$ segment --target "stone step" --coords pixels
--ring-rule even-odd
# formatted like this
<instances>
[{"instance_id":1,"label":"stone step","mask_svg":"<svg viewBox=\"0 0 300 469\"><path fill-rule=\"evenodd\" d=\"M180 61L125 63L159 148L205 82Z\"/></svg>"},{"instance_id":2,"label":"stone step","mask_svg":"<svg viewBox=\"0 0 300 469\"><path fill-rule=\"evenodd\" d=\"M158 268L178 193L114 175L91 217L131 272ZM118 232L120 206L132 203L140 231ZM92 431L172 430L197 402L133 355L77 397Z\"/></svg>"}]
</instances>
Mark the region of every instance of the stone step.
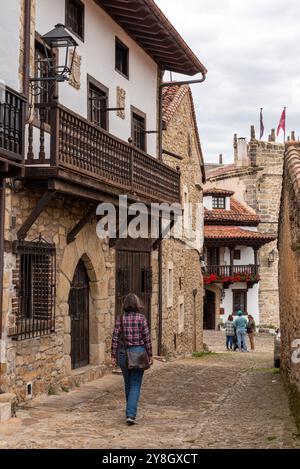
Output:
<instances>
[{"instance_id":1,"label":"stone step","mask_svg":"<svg viewBox=\"0 0 300 469\"><path fill-rule=\"evenodd\" d=\"M0 423L2 423L7 421L12 418L11 403L9 402L3 402L5 403L0 403Z\"/></svg>"}]
</instances>

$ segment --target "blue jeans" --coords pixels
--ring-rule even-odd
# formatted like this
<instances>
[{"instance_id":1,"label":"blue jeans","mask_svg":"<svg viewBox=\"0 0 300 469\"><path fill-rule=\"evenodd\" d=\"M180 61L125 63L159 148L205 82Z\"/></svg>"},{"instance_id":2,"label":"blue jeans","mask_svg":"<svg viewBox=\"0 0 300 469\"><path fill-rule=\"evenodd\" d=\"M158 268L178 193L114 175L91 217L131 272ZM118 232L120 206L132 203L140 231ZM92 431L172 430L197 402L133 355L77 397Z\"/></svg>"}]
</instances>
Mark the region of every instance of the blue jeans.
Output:
<instances>
[{"instance_id":1,"label":"blue jeans","mask_svg":"<svg viewBox=\"0 0 300 469\"><path fill-rule=\"evenodd\" d=\"M239 350L242 350L247 351L247 344L246 339L247 333L246 329L237 329L236 334L237 334L237 338L238 346ZM242 342L243 344L243 349L242 346Z\"/></svg>"},{"instance_id":2,"label":"blue jeans","mask_svg":"<svg viewBox=\"0 0 300 469\"><path fill-rule=\"evenodd\" d=\"M136 418L137 413L137 408L140 396L141 387L143 378L144 370L129 370L126 366L126 358L125 351L121 349L119 352L119 358L118 362L123 374L125 388L126 404L126 417ZM131 350L135 352L140 352L145 351L145 347L141 346L135 346L131 347L127 347Z\"/></svg>"},{"instance_id":3,"label":"blue jeans","mask_svg":"<svg viewBox=\"0 0 300 469\"><path fill-rule=\"evenodd\" d=\"M231 348L232 350L233 346L233 336L226 336L226 348Z\"/></svg>"}]
</instances>

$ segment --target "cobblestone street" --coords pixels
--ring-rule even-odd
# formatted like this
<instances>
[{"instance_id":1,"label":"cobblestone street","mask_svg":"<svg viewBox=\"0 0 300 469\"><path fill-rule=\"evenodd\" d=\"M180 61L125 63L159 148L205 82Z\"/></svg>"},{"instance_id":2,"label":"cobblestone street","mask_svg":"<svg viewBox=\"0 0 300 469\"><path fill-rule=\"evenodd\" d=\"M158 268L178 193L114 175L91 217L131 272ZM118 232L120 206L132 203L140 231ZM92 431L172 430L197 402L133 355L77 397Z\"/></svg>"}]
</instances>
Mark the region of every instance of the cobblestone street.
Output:
<instances>
[{"instance_id":1,"label":"cobblestone street","mask_svg":"<svg viewBox=\"0 0 300 469\"><path fill-rule=\"evenodd\" d=\"M272 369L273 337L265 335L257 337L257 350L253 353L227 353L223 347L224 334L217 332L205 334L205 341L216 354L165 363L157 362L152 370L146 374L140 408L138 425L128 428L124 423L122 378L118 375L109 375L95 382L84 385L68 393L62 392L58 395L40 397L28 403L18 410L16 418L0 426L0 448L275 448L297 448L300 444L299 436L291 416L280 375Z\"/></svg>"}]
</instances>

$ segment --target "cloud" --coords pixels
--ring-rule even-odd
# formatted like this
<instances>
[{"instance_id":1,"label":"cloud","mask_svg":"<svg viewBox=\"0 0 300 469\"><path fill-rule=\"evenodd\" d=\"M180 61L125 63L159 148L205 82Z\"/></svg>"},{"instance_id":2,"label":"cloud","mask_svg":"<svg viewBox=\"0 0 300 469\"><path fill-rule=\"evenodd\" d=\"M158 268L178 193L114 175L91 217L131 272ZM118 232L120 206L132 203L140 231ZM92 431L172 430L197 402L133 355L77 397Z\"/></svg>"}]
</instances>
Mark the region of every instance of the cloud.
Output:
<instances>
[{"instance_id":1,"label":"cloud","mask_svg":"<svg viewBox=\"0 0 300 469\"><path fill-rule=\"evenodd\" d=\"M208 70L207 80L204 84L192 86L204 154L207 161L218 161L219 152L224 154L226 163L232 160L232 142L234 132L244 137L249 137L251 124L256 125L257 135L259 131L259 117L260 107L264 107L265 139L272 129L277 127L283 107L287 105L287 131L295 130L299 135L300 131L299 113L300 109L300 32L299 28L300 4L299 0L287 0L283 3L279 0L253 0L249 2L238 0L156 0L157 4L171 21Z\"/></svg>"}]
</instances>

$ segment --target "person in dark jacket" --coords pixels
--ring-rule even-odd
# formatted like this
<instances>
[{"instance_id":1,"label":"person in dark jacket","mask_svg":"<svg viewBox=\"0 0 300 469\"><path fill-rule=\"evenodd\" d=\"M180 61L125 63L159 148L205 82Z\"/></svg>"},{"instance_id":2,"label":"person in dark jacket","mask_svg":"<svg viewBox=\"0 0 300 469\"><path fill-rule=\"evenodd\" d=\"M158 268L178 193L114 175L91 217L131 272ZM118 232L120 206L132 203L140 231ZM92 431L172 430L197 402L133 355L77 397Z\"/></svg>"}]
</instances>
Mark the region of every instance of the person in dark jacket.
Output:
<instances>
[{"instance_id":1,"label":"person in dark jacket","mask_svg":"<svg viewBox=\"0 0 300 469\"><path fill-rule=\"evenodd\" d=\"M255 321L252 315L249 315L248 318L248 322L247 331L251 347L251 350L253 351L255 350L254 335L255 337L256 327Z\"/></svg>"},{"instance_id":2,"label":"person in dark jacket","mask_svg":"<svg viewBox=\"0 0 300 469\"><path fill-rule=\"evenodd\" d=\"M129 350L136 352L146 351L149 359L149 364L153 365L151 336L150 333L148 323L144 315L141 313L142 307L141 303L137 295L131 293L126 296L124 301L123 308L124 313L117 318L112 338L111 354L113 367L119 364L122 371L125 386L126 406L126 420L128 425L134 425L136 422L137 410L143 378L144 370L128 370L126 362L126 354L125 347Z\"/></svg>"}]
</instances>

